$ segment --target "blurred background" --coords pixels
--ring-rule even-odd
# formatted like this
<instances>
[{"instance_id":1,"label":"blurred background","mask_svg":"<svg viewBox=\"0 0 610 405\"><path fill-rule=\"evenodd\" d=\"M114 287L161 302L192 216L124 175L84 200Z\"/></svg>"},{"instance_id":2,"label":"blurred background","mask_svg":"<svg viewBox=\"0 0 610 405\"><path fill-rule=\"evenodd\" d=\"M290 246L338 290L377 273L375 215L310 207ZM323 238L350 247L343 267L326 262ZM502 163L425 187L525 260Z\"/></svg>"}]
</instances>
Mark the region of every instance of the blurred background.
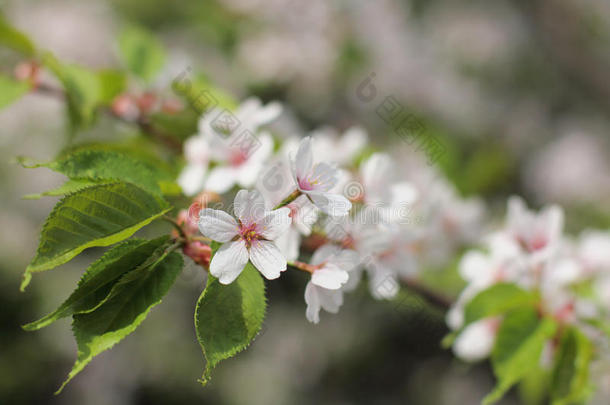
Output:
<instances>
[{"instance_id":1,"label":"blurred background","mask_svg":"<svg viewBox=\"0 0 610 405\"><path fill-rule=\"evenodd\" d=\"M457 1L415 0L342 1L246 0L187 1L102 0L86 2L62 0L0 1L2 13L41 47L50 50L61 59L96 68L119 66L117 34L123 26L136 24L154 32L167 48L167 63L152 87L166 90L174 77L189 67L205 73L211 81L240 99L250 95L284 102L292 119L285 122L284 130L300 133L328 124L341 130L358 123L366 128L376 147L391 145L398 153L413 154L412 147L398 139L375 112L376 104L363 101L356 91L365 79L371 79L380 97L393 96L445 145L447 152L437 164L464 196L481 195L488 204L492 221L503 217L507 195L520 194L533 206L559 202L566 210L568 232L577 233L589 227L610 229L610 3L606 0ZM375 302L364 288L348 295L339 315L323 314L319 326L307 323L302 293L306 280L302 274L289 274L268 286L269 307L263 332L247 351L221 364L205 390L196 382L205 364L193 329L193 308L205 282L202 273L190 262L174 288L137 331L112 350L97 357L57 398L52 395L71 367L76 351L68 319L31 334L18 327L52 310L67 297L87 264L102 252L92 248L57 271L39 274L26 294L17 291L22 272L36 250L41 225L56 201L55 197L25 202L21 197L60 185L63 177L45 169L25 170L13 161L18 154L48 161L64 147L66 122L62 103L52 98L31 93L0 112L0 380L0 404L372 404L476 404L492 388L494 380L488 364L466 365L439 346L446 331L443 313L411 294L396 302ZM115 123L103 123L79 136L79 140L119 138L130 130ZM448 296L460 291L453 264L436 281ZM0 53L0 70L10 73L16 62ZM600 391L593 403L606 404L608 392ZM522 403L514 392L501 403Z\"/></svg>"}]
</instances>

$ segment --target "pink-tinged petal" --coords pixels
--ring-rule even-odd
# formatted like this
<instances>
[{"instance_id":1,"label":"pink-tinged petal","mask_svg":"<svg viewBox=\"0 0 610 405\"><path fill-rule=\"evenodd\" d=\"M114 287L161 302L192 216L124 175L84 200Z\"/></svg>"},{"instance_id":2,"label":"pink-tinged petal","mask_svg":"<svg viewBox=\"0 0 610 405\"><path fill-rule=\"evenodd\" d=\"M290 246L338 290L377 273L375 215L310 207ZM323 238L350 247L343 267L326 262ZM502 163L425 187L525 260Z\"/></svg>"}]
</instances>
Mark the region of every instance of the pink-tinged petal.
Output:
<instances>
[{"instance_id":1,"label":"pink-tinged petal","mask_svg":"<svg viewBox=\"0 0 610 405\"><path fill-rule=\"evenodd\" d=\"M294 162L295 175L299 179L305 179L310 173L312 169L313 163L313 157L311 141L311 137L305 137L300 143L296 155Z\"/></svg>"},{"instance_id":2,"label":"pink-tinged petal","mask_svg":"<svg viewBox=\"0 0 610 405\"><path fill-rule=\"evenodd\" d=\"M257 229L258 233L268 240L275 240L290 227L292 220L290 216L290 209L286 207L281 208L268 212L258 224L257 222Z\"/></svg>"},{"instance_id":3,"label":"pink-tinged petal","mask_svg":"<svg viewBox=\"0 0 610 405\"><path fill-rule=\"evenodd\" d=\"M349 277L347 272L332 264L328 263L322 268L313 272L311 279L312 283L316 285L327 289L334 290L338 289L347 282Z\"/></svg>"},{"instance_id":4,"label":"pink-tinged petal","mask_svg":"<svg viewBox=\"0 0 610 405\"><path fill-rule=\"evenodd\" d=\"M230 284L241 274L248 261L248 251L243 240L236 241L227 243L221 246L212 258L210 265L210 272L213 276L218 278L221 284Z\"/></svg>"},{"instance_id":5,"label":"pink-tinged petal","mask_svg":"<svg viewBox=\"0 0 610 405\"><path fill-rule=\"evenodd\" d=\"M203 189L205 175L208 166L199 164L190 164L185 166L178 178L177 181L181 188L183 192L187 196L192 196L196 194Z\"/></svg>"},{"instance_id":6,"label":"pink-tinged petal","mask_svg":"<svg viewBox=\"0 0 610 405\"><path fill-rule=\"evenodd\" d=\"M334 194L314 192L307 192L307 194L313 203L315 205L326 214L332 216L346 216L349 212L352 206L351 202L343 196L338 194Z\"/></svg>"},{"instance_id":7,"label":"pink-tinged petal","mask_svg":"<svg viewBox=\"0 0 610 405\"><path fill-rule=\"evenodd\" d=\"M308 177L309 183L313 186L313 190L320 191L328 191L332 189L337 183L338 179L338 172L337 168L327 163L322 162L315 165L312 172Z\"/></svg>"},{"instance_id":8,"label":"pink-tinged petal","mask_svg":"<svg viewBox=\"0 0 610 405\"><path fill-rule=\"evenodd\" d=\"M227 213L223 211L206 208L199 212L199 231L205 236L213 240L220 242L228 242L238 234L239 227L236 220Z\"/></svg>"},{"instance_id":9,"label":"pink-tinged petal","mask_svg":"<svg viewBox=\"0 0 610 405\"><path fill-rule=\"evenodd\" d=\"M254 191L240 190L236 195L234 201L234 213L245 226L260 222L264 217L266 212L264 199L259 191Z\"/></svg>"},{"instance_id":10,"label":"pink-tinged petal","mask_svg":"<svg viewBox=\"0 0 610 405\"><path fill-rule=\"evenodd\" d=\"M271 241L258 240L253 242L250 248L250 259L252 263L261 273L266 278L270 280L278 278L281 272L286 270L287 266L286 260L277 246Z\"/></svg>"},{"instance_id":11,"label":"pink-tinged petal","mask_svg":"<svg viewBox=\"0 0 610 405\"><path fill-rule=\"evenodd\" d=\"M235 169L230 167L216 167L210 171L209 177L206 181L205 186L206 190L211 191L222 194L230 190L235 184L237 180L237 173Z\"/></svg>"},{"instance_id":12,"label":"pink-tinged petal","mask_svg":"<svg viewBox=\"0 0 610 405\"><path fill-rule=\"evenodd\" d=\"M321 307L318 291L320 289L309 281L305 289L304 298L307 305L306 313L306 317L310 323L311 322L315 324L319 323L319 314Z\"/></svg>"}]
</instances>

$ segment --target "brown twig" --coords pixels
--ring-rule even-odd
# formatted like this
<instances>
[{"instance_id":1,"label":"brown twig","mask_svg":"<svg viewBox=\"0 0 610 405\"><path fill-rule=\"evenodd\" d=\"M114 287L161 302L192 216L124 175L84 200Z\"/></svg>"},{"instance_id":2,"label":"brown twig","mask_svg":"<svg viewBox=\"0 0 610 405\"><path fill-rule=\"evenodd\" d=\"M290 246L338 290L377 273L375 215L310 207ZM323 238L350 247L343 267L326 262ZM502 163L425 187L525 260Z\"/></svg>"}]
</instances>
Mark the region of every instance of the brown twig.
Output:
<instances>
[{"instance_id":1,"label":"brown twig","mask_svg":"<svg viewBox=\"0 0 610 405\"><path fill-rule=\"evenodd\" d=\"M451 306L453 302L449 298L434 291L423 285L419 281L412 279L401 279L401 283L408 289L416 293L426 299L430 303L444 310L448 310Z\"/></svg>"},{"instance_id":2,"label":"brown twig","mask_svg":"<svg viewBox=\"0 0 610 405\"><path fill-rule=\"evenodd\" d=\"M148 118L144 115L140 115L135 121L129 120L118 114L110 108L104 106L97 108L100 110L114 118L123 122L137 125L144 134L149 136L163 144L179 154L182 150L182 144L178 139L171 135L163 132L153 126ZM48 95L62 100L66 100L66 93L62 90L44 83L40 83L34 88L38 93Z\"/></svg>"}]
</instances>

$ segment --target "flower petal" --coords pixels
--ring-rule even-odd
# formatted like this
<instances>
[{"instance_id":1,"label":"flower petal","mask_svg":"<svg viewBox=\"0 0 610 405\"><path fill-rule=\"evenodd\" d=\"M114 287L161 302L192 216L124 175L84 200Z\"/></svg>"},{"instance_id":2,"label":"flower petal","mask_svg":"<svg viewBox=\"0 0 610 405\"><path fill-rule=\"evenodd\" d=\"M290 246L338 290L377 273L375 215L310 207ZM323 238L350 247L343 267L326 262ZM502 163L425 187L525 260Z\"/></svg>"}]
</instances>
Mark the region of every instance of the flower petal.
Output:
<instances>
[{"instance_id":1,"label":"flower petal","mask_svg":"<svg viewBox=\"0 0 610 405\"><path fill-rule=\"evenodd\" d=\"M207 208L201 210L199 215L199 231L205 236L219 242L228 242L235 236L238 234L238 225L236 220L227 213L223 211Z\"/></svg>"},{"instance_id":2,"label":"flower petal","mask_svg":"<svg viewBox=\"0 0 610 405\"><path fill-rule=\"evenodd\" d=\"M322 288L318 288L318 293L321 307L330 313L336 314L343 303L343 292L341 289L335 290L331 290Z\"/></svg>"},{"instance_id":3,"label":"flower petal","mask_svg":"<svg viewBox=\"0 0 610 405\"><path fill-rule=\"evenodd\" d=\"M347 282L349 277L347 272L334 265L331 263L327 263L325 266L318 270L314 271L311 278L311 282L316 285L327 289L334 290L338 289Z\"/></svg>"},{"instance_id":4,"label":"flower petal","mask_svg":"<svg viewBox=\"0 0 610 405\"><path fill-rule=\"evenodd\" d=\"M312 256L310 263L315 266L320 264L326 261L330 258L340 253L341 249L339 246L334 245L330 244L326 244L317 249Z\"/></svg>"},{"instance_id":5,"label":"flower petal","mask_svg":"<svg viewBox=\"0 0 610 405\"><path fill-rule=\"evenodd\" d=\"M192 164L199 164L207 166L209 159L209 144L207 140L204 136L194 136L187 139L184 144L184 154L186 161Z\"/></svg>"},{"instance_id":6,"label":"flower petal","mask_svg":"<svg viewBox=\"0 0 610 405\"><path fill-rule=\"evenodd\" d=\"M248 225L260 222L264 217L266 212L265 207L265 202L260 192L254 191L240 190L236 195L234 201L234 213L244 225Z\"/></svg>"},{"instance_id":7,"label":"flower petal","mask_svg":"<svg viewBox=\"0 0 610 405\"><path fill-rule=\"evenodd\" d=\"M286 207L284 207L268 212L258 224L257 222L257 231L266 239L271 240L275 240L289 228L291 224L290 209Z\"/></svg>"},{"instance_id":8,"label":"flower petal","mask_svg":"<svg viewBox=\"0 0 610 405\"><path fill-rule=\"evenodd\" d=\"M305 301L307 305L306 313L306 317L310 323L311 322L315 324L319 323L319 313L321 308L319 295L318 292L319 288L317 287L310 281L307 285L305 290L304 297Z\"/></svg>"},{"instance_id":9,"label":"flower petal","mask_svg":"<svg viewBox=\"0 0 610 405\"><path fill-rule=\"evenodd\" d=\"M250 248L250 259L252 263L266 278L270 280L278 278L281 272L286 270L287 264L286 260L277 246L272 241L258 240L253 243Z\"/></svg>"},{"instance_id":10,"label":"flower petal","mask_svg":"<svg viewBox=\"0 0 610 405\"><path fill-rule=\"evenodd\" d=\"M271 102L261 107L253 114L251 118L252 124L256 127L262 126L275 120L281 114L283 109L282 104L276 101L277 102Z\"/></svg>"},{"instance_id":11,"label":"flower petal","mask_svg":"<svg viewBox=\"0 0 610 405\"><path fill-rule=\"evenodd\" d=\"M296 155L294 159L294 172L295 176L299 179L305 179L309 175L313 165L313 157L311 141L311 137L305 137L300 143Z\"/></svg>"},{"instance_id":12,"label":"flower petal","mask_svg":"<svg viewBox=\"0 0 610 405\"><path fill-rule=\"evenodd\" d=\"M306 192L306 193L317 207L325 213L331 216L346 216L351 208L351 202L343 196L338 194L334 194L315 192Z\"/></svg>"},{"instance_id":13,"label":"flower petal","mask_svg":"<svg viewBox=\"0 0 610 405\"><path fill-rule=\"evenodd\" d=\"M338 180L338 171L336 167L324 162L314 165L312 173L308 177L310 183L314 184L314 189L318 191L329 191L337 184Z\"/></svg>"},{"instance_id":14,"label":"flower petal","mask_svg":"<svg viewBox=\"0 0 610 405\"><path fill-rule=\"evenodd\" d=\"M453 352L459 357L464 360L474 362L488 357L492 349L496 334L496 330L494 327L494 318L489 319L484 319L471 324L464 329L456 339L453 345Z\"/></svg>"},{"instance_id":15,"label":"flower petal","mask_svg":"<svg viewBox=\"0 0 610 405\"><path fill-rule=\"evenodd\" d=\"M301 237L298 231L290 227L286 232L281 235L274 242L288 261L293 261L298 259L299 253L299 248L301 240Z\"/></svg>"},{"instance_id":16,"label":"flower petal","mask_svg":"<svg viewBox=\"0 0 610 405\"><path fill-rule=\"evenodd\" d=\"M235 280L243 270L248 261L248 252L244 240L240 240L223 244L214 255L210 264L210 273L214 276L218 278L221 284L229 284Z\"/></svg>"},{"instance_id":17,"label":"flower petal","mask_svg":"<svg viewBox=\"0 0 610 405\"><path fill-rule=\"evenodd\" d=\"M236 184L237 178L237 174L234 168L228 167L217 167L211 170L206 182L205 186L206 190L211 191L222 194L230 190L232 186Z\"/></svg>"},{"instance_id":18,"label":"flower petal","mask_svg":"<svg viewBox=\"0 0 610 405\"><path fill-rule=\"evenodd\" d=\"M194 195L203 189L204 180L207 168L207 165L197 164L189 164L184 167L177 180L183 192L186 196L192 196Z\"/></svg>"}]
</instances>

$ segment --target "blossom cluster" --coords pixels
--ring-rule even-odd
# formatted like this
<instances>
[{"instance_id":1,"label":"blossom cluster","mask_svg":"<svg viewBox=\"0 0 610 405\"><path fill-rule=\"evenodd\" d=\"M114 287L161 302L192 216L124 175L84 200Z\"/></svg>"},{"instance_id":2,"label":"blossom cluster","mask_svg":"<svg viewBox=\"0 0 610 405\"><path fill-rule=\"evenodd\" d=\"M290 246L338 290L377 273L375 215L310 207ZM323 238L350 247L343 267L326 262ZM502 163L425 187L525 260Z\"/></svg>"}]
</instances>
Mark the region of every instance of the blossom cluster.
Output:
<instances>
[{"instance_id":1,"label":"blossom cluster","mask_svg":"<svg viewBox=\"0 0 610 405\"><path fill-rule=\"evenodd\" d=\"M184 152L186 163L178 182L187 196L215 193L228 197L232 190L237 190L231 213L207 207L199 201L194 217L203 236L221 244L209 263L209 272L224 285L233 282L249 262L268 280L276 279L289 267L309 273L310 279L305 288L306 316L309 321L318 323L320 308L335 314L343 303L343 293L354 290L366 274L371 295L378 299L392 299L398 291L400 280L417 277L420 269L442 267L459 247L476 239L484 211L482 203L476 199L462 199L441 175L425 164L405 176L398 173L396 163L389 154L367 151L368 135L361 127L351 127L341 134L330 128L321 128L303 137L298 134L277 134L271 131L272 124L282 113L282 106L276 102L263 105L258 99L247 99L232 113L216 107L200 118L198 134L185 141ZM201 242L197 241L191 252L202 252ZM205 250L207 257L202 259L195 255L195 260L205 264L210 252Z\"/></svg>"},{"instance_id":2,"label":"blossom cluster","mask_svg":"<svg viewBox=\"0 0 610 405\"><path fill-rule=\"evenodd\" d=\"M564 213L559 206L544 207L539 213L529 210L520 197L513 197L509 200L506 222L503 228L484 238L485 251L471 250L464 255L459 266L460 275L469 283L447 315L447 323L452 329L460 332L453 344L453 350L458 357L468 361L477 361L489 356L495 340L500 322L500 317L486 317L464 327L464 307L480 292L497 283L514 283L525 290L539 292L541 299L539 311L542 315L550 316L563 326L577 326L593 341L600 341L603 337L603 332L590 326L593 319L607 319L610 302L610 233L590 230L585 231L577 238L571 238L563 233ZM556 341L549 341L541 359L541 366L548 365L557 345Z\"/></svg>"}]
</instances>

